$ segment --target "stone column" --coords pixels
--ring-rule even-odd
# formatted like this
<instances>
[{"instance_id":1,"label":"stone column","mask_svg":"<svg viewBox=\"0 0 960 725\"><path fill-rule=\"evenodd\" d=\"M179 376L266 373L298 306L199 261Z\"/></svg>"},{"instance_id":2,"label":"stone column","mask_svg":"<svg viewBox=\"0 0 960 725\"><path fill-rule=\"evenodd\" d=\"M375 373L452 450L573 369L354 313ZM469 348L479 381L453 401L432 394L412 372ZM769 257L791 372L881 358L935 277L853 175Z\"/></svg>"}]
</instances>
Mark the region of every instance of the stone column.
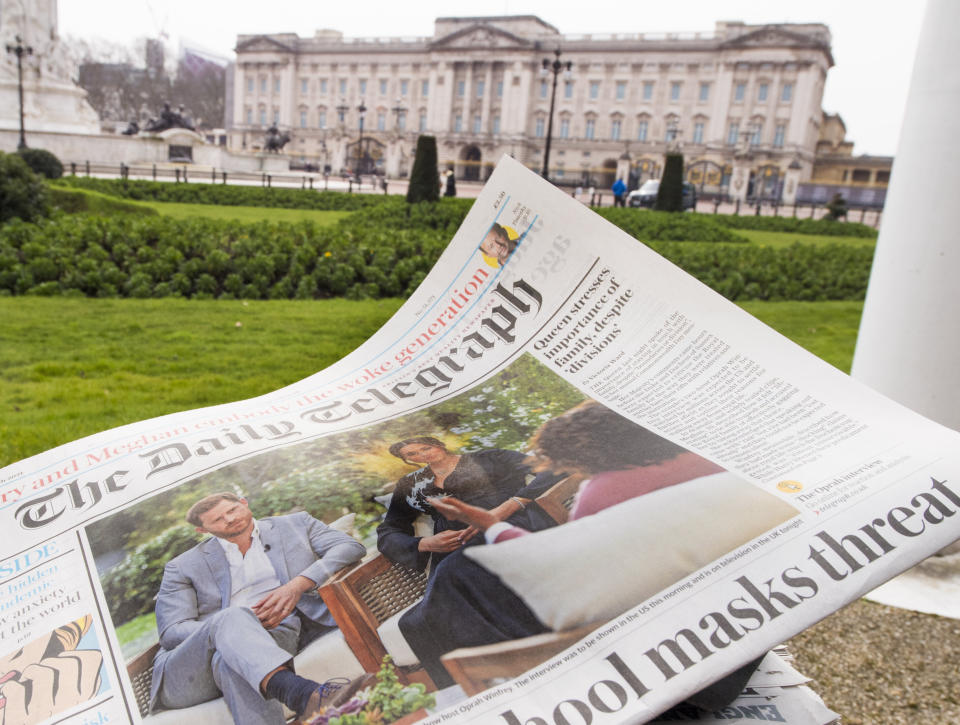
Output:
<instances>
[{"instance_id":1,"label":"stone column","mask_svg":"<svg viewBox=\"0 0 960 725\"><path fill-rule=\"evenodd\" d=\"M956 170L960 151L956 120L960 114L960 4L952 0L929 0L920 36L902 128L871 275L853 365L853 376L888 396L951 428L960 429L960 250L956 238L960 222L960 179Z\"/></svg>"},{"instance_id":2,"label":"stone column","mask_svg":"<svg viewBox=\"0 0 960 725\"><path fill-rule=\"evenodd\" d=\"M481 100L481 133L485 135L491 133L490 124L490 112L492 99L495 89L493 86L493 62L487 61L484 79L484 94Z\"/></svg>"}]
</instances>

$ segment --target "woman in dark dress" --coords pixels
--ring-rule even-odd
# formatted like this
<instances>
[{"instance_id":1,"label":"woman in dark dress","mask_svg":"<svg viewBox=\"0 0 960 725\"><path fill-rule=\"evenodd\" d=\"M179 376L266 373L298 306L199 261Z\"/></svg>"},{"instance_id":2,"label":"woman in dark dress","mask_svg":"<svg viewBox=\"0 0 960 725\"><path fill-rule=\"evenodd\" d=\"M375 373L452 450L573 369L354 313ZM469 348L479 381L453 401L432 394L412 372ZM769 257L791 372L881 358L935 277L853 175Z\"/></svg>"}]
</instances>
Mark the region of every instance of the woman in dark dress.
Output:
<instances>
[{"instance_id":1,"label":"woman in dark dress","mask_svg":"<svg viewBox=\"0 0 960 725\"><path fill-rule=\"evenodd\" d=\"M397 481L385 520L377 529L379 550L390 559L409 568L422 571L432 562L431 571L448 554L470 544L483 543L483 536L475 537L477 529L461 522L448 520L429 503L429 498L450 496L488 511L498 519L532 530L540 530L556 523L533 501L561 478L551 473L532 476L528 457L521 452L499 449L490 449L472 453L456 454L449 451L443 442L433 437L419 436L394 443L389 449L391 454L418 468ZM421 537L415 535L414 522L423 513L433 519L433 535Z\"/></svg>"}]
</instances>

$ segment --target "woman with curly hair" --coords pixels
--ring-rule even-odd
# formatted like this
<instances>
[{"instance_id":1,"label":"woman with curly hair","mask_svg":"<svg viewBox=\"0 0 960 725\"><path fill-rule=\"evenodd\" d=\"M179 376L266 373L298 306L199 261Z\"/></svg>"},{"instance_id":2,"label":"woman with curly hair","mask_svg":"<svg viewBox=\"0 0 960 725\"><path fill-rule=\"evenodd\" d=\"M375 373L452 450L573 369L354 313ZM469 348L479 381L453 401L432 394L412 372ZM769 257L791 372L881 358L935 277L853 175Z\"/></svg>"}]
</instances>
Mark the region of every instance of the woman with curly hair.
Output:
<instances>
[{"instance_id":1,"label":"woman with curly hair","mask_svg":"<svg viewBox=\"0 0 960 725\"><path fill-rule=\"evenodd\" d=\"M723 471L721 467L627 419L591 399L544 423L531 439L534 471L558 470L588 476L580 488L570 515L572 521L650 492ZM438 687L454 684L439 658L454 649L517 639L551 631L516 593L481 565L457 552L440 564L422 602L399 621L402 634ZM490 512L453 498L431 499L430 504L442 515L484 533L488 544L530 533L524 526L498 520Z\"/></svg>"}]
</instances>

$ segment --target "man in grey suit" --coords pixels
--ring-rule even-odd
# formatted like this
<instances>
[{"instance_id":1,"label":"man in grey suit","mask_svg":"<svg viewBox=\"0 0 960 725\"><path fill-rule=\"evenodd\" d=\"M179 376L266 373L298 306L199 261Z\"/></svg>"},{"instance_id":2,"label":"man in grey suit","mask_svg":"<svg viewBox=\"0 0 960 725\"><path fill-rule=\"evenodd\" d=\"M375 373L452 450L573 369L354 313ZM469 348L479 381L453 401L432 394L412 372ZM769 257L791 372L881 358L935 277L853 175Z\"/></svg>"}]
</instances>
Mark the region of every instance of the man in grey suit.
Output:
<instances>
[{"instance_id":1,"label":"man in grey suit","mask_svg":"<svg viewBox=\"0 0 960 725\"><path fill-rule=\"evenodd\" d=\"M335 688L297 676L292 669L292 656L305 645L336 626L315 588L336 571L362 558L366 548L346 534L334 530L305 513L254 520L246 500L229 493L217 493L198 501L187 513L187 521L212 536L166 564L155 611L161 648L155 659L150 708L183 708L223 696L237 725L284 725L282 702L300 716L317 709Z\"/></svg>"}]
</instances>

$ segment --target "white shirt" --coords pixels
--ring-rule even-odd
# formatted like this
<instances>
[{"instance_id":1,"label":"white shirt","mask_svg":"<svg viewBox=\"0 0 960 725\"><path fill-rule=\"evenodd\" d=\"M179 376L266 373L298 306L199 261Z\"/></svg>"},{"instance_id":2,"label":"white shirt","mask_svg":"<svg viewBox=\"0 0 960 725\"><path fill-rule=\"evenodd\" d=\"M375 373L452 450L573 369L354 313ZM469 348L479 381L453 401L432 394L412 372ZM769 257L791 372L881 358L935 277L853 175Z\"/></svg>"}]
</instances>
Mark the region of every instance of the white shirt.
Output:
<instances>
[{"instance_id":1,"label":"white shirt","mask_svg":"<svg viewBox=\"0 0 960 725\"><path fill-rule=\"evenodd\" d=\"M281 586L280 582L262 544L258 522L254 519L251 545L244 556L237 545L223 538L217 539L222 547L230 569L231 585L230 606L243 607L251 607L258 602L269 592Z\"/></svg>"}]
</instances>

